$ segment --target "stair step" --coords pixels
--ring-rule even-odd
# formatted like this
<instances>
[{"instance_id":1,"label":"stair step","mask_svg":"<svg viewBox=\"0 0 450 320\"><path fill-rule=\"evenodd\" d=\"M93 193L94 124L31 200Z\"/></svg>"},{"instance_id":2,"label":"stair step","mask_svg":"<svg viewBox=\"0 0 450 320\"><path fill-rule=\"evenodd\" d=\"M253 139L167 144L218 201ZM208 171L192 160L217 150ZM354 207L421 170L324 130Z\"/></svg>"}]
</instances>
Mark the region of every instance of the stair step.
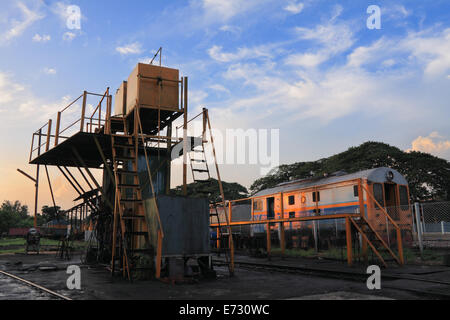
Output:
<instances>
[{"instance_id":1,"label":"stair step","mask_svg":"<svg viewBox=\"0 0 450 320\"><path fill-rule=\"evenodd\" d=\"M116 156L115 159L117 161L132 161L136 159L133 157L120 156Z\"/></svg>"},{"instance_id":2,"label":"stair step","mask_svg":"<svg viewBox=\"0 0 450 320\"><path fill-rule=\"evenodd\" d=\"M143 200L135 199L120 199L120 202L127 203L134 203L143 202Z\"/></svg>"},{"instance_id":3,"label":"stair step","mask_svg":"<svg viewBox=\"0 0 450 320\"><path fill-rule=\"evenodd\" d=\"M191 161L196 162L202 163L206 163L208 161L204 160L196 159L191 159Z\"/></svg>"},{"instance_id":4,"label":"stair step","mask_svg":"<svg viewBox=\"0 0 450 320\"><path fill-rule=\"evenodd\" d=\"M206 169L205 169L192 169L192 171L197 172L206 173L210 171Z\"/></svg>"},{"instance_id":5,"label":"stair step","mask_svg":"<svg viewBox=\"0 0 450 320\"><path fill-rule=\"evenodd\" d=\"M133 138L133 137L132 135L118 134L112 134L113 137L120 138Z\"/></svg>"},{"instance_id":6,"label":"stair step","mask_svg":"<svg viewBox=\"0 0 450 320\"><path fill-rule=\"evenodd\" d=\"M123 170L121 169L117 171L119 172L117 173L121 174L134 175L138 175L138 172L134 171Z\"/></svg>"},{"instance_id":7,"label":"stair step","mask_svg":"<svg viewBox=\"0 0 450 320\"><path fill-rule=\"evenodd\" d=\"M146 232L126 232L126 234L140 236L146 236L149 234Z\"/></svg>"},{"instance_id":8,"label":"stair step","mask_svg":"<svg viewBox=\"0 0 450 320\"><path fill-rule=\"evenodd\" d=\"M143 219L146 217L142 215L125 215L121 217L123 218L122 219L126 220L130 220Z\"/></svg>"},{"instance_id":9,"label":"stair step","mask_svg":"<svg viewBox=\"0 0 450 320\"><path fill-rule=\"evenodd\" d=\"M118 144L116 143L112 146L115 148L131 149L135 149L136 146L131 144Z\"/></svg>"},{"instance_id":10,"label":"stair step","mask_svg":"<svg viewBox=\"0 0 450 320\"><path fill-rule=\"evenodd\" d=\"M199 183L210 183L210 181L208 180L194 180L194 182Z\"/></svg>"},{"instance_id":11,"label":"stair step","mask_svg":"<svg viewBox=\"0 0 450 320\"><path fill-rule=\"evenodd\" d=\"M140 188L140 185L132 184L120 184L117 186L124 188Z\"/></svg>"},{"instance_id":12,"label":"stair step","mask_svg":"<svg viewBox=\"0 0 450 320\"><path fill-rule=\"evenodd\" d=\"M152 250L151 249L130 249L132 250L127 250L133 253L150 253L148 254L152 253Z\"/></svg>"}]
</instances>

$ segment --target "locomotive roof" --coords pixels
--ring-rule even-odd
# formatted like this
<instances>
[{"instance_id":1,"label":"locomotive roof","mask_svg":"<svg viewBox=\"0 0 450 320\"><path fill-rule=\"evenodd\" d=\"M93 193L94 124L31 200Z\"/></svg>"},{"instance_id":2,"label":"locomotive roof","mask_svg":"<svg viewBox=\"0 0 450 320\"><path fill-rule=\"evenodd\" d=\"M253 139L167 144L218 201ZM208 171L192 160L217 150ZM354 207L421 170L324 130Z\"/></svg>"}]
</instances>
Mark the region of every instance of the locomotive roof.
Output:
<instances>
[{"instance_id":1,"label":"locomotive roof","mask_svg":"<svg viewBox=\"0 0 450 320\"><path fill-rule=\"evenodd\" d=\"M331 176L314 178L291 181L282 183L273 188L262 190L255 194L254 197L269 195L283 192L287 192L300 189L304 189L312 187L358 179L362 178L367 180L372 183L379 183L392 182L397 184L406 185L408 184L405 178L399 172L394 169L383 167L370 169L348 174L333 175ZM388 180L387 175L391 171L393 174L393 180Z\"/></svg>"}]
</instances>

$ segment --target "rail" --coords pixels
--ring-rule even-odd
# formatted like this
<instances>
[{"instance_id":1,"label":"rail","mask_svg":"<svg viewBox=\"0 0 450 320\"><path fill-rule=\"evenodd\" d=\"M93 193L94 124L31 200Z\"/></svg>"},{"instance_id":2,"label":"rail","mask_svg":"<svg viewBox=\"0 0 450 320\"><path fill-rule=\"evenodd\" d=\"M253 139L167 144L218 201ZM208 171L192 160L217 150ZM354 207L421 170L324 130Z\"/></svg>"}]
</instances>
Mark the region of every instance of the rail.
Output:
<instances>
[{"instance_id":1,"label":"rail","mask_svg":"<svg viewBox=\"0 0 450 320\"><path fill-rule=\"evenodd\" d=\"M45 124L32 134L32 139L29 158L30 162L37 157L55 147L79 132L92 133L98 133L103 130L106 134L110 132L111 105L112 97L109 92L109 88L107 88L104 94L99 94L86 91L71 102L57 113L55 122L51 118ZM89 108L93 108L92 114L88 115ZM52 133L52 126L54 122L56 127ZM98 99L95 101L90 101L90 99ZM78 102L82 99L81 106ZM96 105L95 109L92 107Z\"/></svg>"}]
</instances>

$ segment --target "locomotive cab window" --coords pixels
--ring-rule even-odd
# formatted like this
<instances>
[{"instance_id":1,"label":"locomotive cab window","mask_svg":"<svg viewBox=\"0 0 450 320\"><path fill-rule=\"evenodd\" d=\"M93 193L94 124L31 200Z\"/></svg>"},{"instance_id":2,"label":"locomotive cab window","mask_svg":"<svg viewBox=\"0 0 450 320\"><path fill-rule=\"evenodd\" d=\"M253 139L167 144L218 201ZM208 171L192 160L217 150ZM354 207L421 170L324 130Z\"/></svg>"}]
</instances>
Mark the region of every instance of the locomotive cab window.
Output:
<instances>
[{"instance_id":1,"label":"locomotive cab window","mask_svg":"<svg viewBox=\"0 0 450 320\"><path fill-rule=\"evenodd\" d=\"M353 187L354 197L359 197L358 188L358 186L356 185Z\"/></svg>"},{"instance_id":2,"label":"locomotive cab window","mask_svg":"<svg viewBox=\"0 0 450 320\"><path fill-rule=\"evenodd\" d=\"M253 204L253 207L254 211L262 211L262 200L255 200Z\"/></svg>"},{"instance_id":3,"label":"locomotive cab window","mask_svg":"<svg viewBox=\"0 0 450 320\"><path fill-rule=\"evenodd\" d=\"M288 204L290 205L294 205L295 203L295 196L291 195L293 196L289 196L288 199Z\"/></svg>"},{"instance_id":4,"label":"locomotive cab window","mask_svg":"<svg viewBox=\"0 0 450 320\"><path fill-rule=\"evenodd\" d=\"M409 208L408 194L407 187L405 186L399 186L399 191L400 205L402 210L408 210Z\"/></svg>"},{"instance_id":5,"label":"locomotive cab window","mask_svg":"<svg viewBox=\"0 0 450 320\"><path fill-rule=\"evenodd\" d=\"M312 194L313 202L320 202L320 193L318 190L317 192L313 192Z\"/></svg>"},{"instance_id":6,"label":"locomotive cab window","mask_svg":"<svg viewBox=\"0 0 450 320\"><path fill-rule=\"evenodd\" d=\"M375 183L373 186L373 195L375 199L380 205L380 206L384 207L384 203L383 190L382 184L378 183ZM379 209L375 202L374 204L375 208Z\"/></svg>"}]
</instances>

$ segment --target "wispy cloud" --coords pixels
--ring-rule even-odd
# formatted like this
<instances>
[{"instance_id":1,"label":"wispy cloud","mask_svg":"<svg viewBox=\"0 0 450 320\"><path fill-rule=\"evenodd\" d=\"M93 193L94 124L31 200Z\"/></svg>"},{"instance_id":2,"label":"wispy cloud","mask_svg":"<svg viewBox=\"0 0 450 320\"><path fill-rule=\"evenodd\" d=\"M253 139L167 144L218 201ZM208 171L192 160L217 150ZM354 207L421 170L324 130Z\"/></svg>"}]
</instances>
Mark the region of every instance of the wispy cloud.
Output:
<instances>
[{"instance_id":1,"label":"wispy cloud","mask_svg":"<svg viewBox=\"0 0 450 320\"><path fill-rule=\"evenodd\" d=\"M70 42L75 39L77 35L73 32L65 32L62 37L64 41L66 41Z\"/></svg>"},{"instance_id":2,"label":"wispy cloud","mask_svg":"<svg viewBox=\"0 0 450 320\"><path fill-rule=\"evenodd\" d=\"M314 42L314 48L308 52L296 53L292 54L285 59L286 64L309 68L318 66L332 57L344 52L352 47L355 42L354 33L348 24L340 23L329 23L318 25L314 28L295 27L295 31L299 40Z\"/></svg>"},{"instance_id":3,"label":"wispy cloud","mask_svg":"<svg viewBox=\"0 0 450 320\"><path fill-rule=\"evenodd\" d=\"M271 51L271 46L265 45L252 47L251 49L246 47L240 48L234 53L230 52L223 52L221 46L215 45L208 50L209 56L213 59L220 62L229 62L239 60L251 59L260 58L269 58L272 56Z\"/></svg>"},{"instance_id":4,"label":"wispy cloud","mask_svg":"<svg viewBox=\"0 0 450 320\"><path fill-rule=\"evenodd\" d=\"M10 22L8 26L8 30L2 34L0 34L0 44L5 44L13 39L18 37L22 35L27 29L37 21L43 19L44 15L39 12L39 7L35 10L28 8L23 2L19 2L15 5L19 10L21 14L21 20L14 19Z\"/></svg>"},{"instance_id":5,"label":"wispy cloud","mask_svg":"<svg viewBox=\"0 0 450 320\"><path fill-rule=\"evenodd\" d=\"M35 34L33 38L32 37L33 42L40 42L44 43L49 41L51 40L51 36L49 35L42 35L42 36L39 34Z\"/></svg>"},{"instance_id":6,"label":"wispy cloud","mask_svg":"<svg viewBox=\"0 0 450 320\"><path fill-rule=\"evenodd\" d=\"M298 14L302 12L304 8L304 3L300 2L292 1L290 1L283 9L293 14Z\"/></svg>"},{"instance_id":7,"label":"wispy cloud","mask_svg":"<svg viewBox=\"0 0 450 320\"><path fill-rule=\"evenodd\" d=\"M43 72L48 75L55 75L57 73L56 69L52 68L45 67L47 68L44 68Z\"/></svg>"},{"instance_id":8,"label":"wispy cloud","mask_svg":"<svg viewBox=\"0 0 450 320\"><path fill-rule=\"evenodd\" d=\"M139 42L136 42L123 46L116 47L116 51L120 53L121 55L140 54L143 52L142 46Z\"/></svg>"}]
</instances>

